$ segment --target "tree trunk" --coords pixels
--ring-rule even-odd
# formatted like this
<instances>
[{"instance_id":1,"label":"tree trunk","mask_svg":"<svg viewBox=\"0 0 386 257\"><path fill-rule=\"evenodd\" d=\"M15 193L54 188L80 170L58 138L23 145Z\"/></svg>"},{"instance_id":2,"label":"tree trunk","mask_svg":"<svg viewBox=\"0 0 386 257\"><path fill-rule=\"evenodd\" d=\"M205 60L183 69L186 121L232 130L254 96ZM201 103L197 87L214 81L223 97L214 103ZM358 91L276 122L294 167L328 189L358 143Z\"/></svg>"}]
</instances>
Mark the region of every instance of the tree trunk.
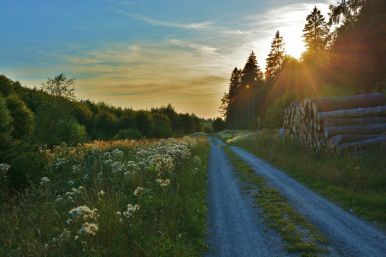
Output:
<instances>
[{"instance_id":1,"label":"tree trunk","mask_svg":"<svg viewBox=\"0 0 386 257\"><path fill-rule=\"evenodd\" d=\"M384 134L378 134L360 135L345 134L341 135L337 135L332 137L328 140L328 146L329 148L333 148L340 144L358 141L362 141L368 139L370 139L382 136Z\"/></svg>"},{"instance_id":2,"label":"tree trunk","mask_svg":"<svg viewBox=\"0 0 386 257\"><path fill-rule=\"evenodd\" d=\"M369 124L386 123L386 117L374 116L374 117L354 118L326 118L322 120L323 127L333 127L351 125L365 124Z\"/></svg>"},{"instance_id":3,"label":"tree trunk","mask_svg":"<svg viewBox=\"0 0 386 257\"><path fill-rule=\"evenodd\" d=\"M386 116L386 104L385 106L381 106L366 108L360 108L343 110L339 110L327 112L319 112L317 115L319 119L320 120L328 118L347 118L354 117L352 118L359 117L380 116Z\"/></svg>"},{"instance_id":4,"label":"tree trunk","mask_svg":"<svg viewBox=\"0 0 386 257\"><path fill-rule=\"evenodd\" d=\"M325 128L324 131L324 136L327 138L341 134L352 134L356 135L371 134L381 134L386 132L386 123L383 123L379 124L375 124L365 125L367 124L361 125L347 126L333 127Z\"/></svg>"},{"instance_id":5,"label":"tree trunk","mask_svg":"<svg viewBox=\"0 0 386 257\"><path fill-rule=\"evenodd\" d=\"M311 102L312 108L316 112L324 112L337 110L348 109L360 108L373 107L377 106L386 105L386 99L384 95L380 93L370 93L366 94L351 96L341 97L327 98L323 98L307 100ZM317 110L314 109L317 108Z\"/></svg>"},{"instance_id":6,"label":"tree trunk","mask_svg":"<svg viewBox=\"0 0 386 257\"><path fill-rule=\"evenodd\" d=\"M386 136L384 135L378 137L354 142L341 144L336 146L336 150L338 153L347 152L351 152L361 150L373 145L381 144L382 143L386 143Z\"/></svg>"}]
</instances>

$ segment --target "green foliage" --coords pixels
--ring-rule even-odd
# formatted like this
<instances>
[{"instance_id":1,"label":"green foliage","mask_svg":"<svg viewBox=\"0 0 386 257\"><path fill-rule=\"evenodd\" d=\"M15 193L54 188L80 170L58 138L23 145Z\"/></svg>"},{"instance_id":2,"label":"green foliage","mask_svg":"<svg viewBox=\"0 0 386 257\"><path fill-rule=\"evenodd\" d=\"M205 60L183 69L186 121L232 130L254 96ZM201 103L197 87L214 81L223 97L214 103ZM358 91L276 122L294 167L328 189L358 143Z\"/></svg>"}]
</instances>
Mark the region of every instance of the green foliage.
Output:
<instances>
[{"instance_id":1,"label":"green foliage","mask_svg":"<svg viewBox=\"0 0 386 257\"><path fill-rule=\"evenodd\" d=\"M284 110L291 102L295 100L295 95L293 92L289 92L277 98L273 99L272 103L268 105L265 116L264 123L264 127L273 128L278 128L282 126L283 119L284 115Z\"/></svg>"},{"instance_id":2,"label":"green foliage","mask_svg":"<svg viewBox=\"0 0 386 257\"><path fill-rule=\"evenodd\" d=\"M62 97L67 99L74 100L75 98L75 89L74 85L75 83L75 79L71 78L67 78L65 74L63 72L55 77L53 78L48 77L46 81L42 83L42 90L54 96L58 97Z\"/></svg>"},{"instance_id":3,"label":"green foliage","mask_svg":"<svg viewBox=\"0 0 386 257\"><path fill-rule=\"evenodd\" d=\"M34 126L34 115L24 102L16 95L12 95L7 98L7 106L13 119L12 125L14 126L13 137L16 139L28 138L32 134Z\"/></svg>"},{"instance_id":4,"label":"green foliage","mask_svg":"<svg viewBox=\"0 0 386 257\"><path fill-rule=\"evenodd\" d=\"M268 55L266 62L266 67L265 78L268 84L272 85L277 78L282 68L285 59L285 55L283 37L279 35L281 34L277 31L271 45L271 49Z\"/></svg>"},{"instance_id":5,"label":"green foliage","mask_svg":"<svg viewBox=\"0 0 386 257\"><path fill-rule=\"evenodd\" d=\"M38 109L36 115L36 127L35 132L36 138L39 143L51 145L58 145L64 142L71 144L76 144L81 142L85 140L86 134L86 130L83 125L79 124L74 117L70 113L71 110L67 104L63 101L57 98L56 101L51 101L43 102L41 106Z\"/></svg>"},{"instance_id":6,"label":"green foliage","mask_svg":"<svg viewBox=\"0 0 386 257\"><path fill-rule=\"evenodd\" d=\"M133 128L129 128L127 129L123 129L119 130L117 134L114 138L115 139L139 139L143 138L143 135L140 130Z\"/></svg>"},{"instance_id":7,"label":"green foliage","mask_svg":"<svg viewBox=\"0 0 386 257\"><path fill-rule=\"evenodd\" d=\"M167 115L163 114L156 113L152 115L153 124L152 122L152 135L155 137L169 137L172 135L172 131L171 122Z\"/></svg>"},{"instance_id":8,"label":"green foliage","mask_svg":"<svg viewBox=\"0 0 386 257\"><path fill-rule=\"evenodd\" d=\"M25 256L53 256L73 257L80 256L109 256L118 257L123 256L136 257L177 256L186 257L201 256L205 248L206 216L206 180L209 145L205 139L186 139L180 140L174 139L151 143L113 141L96 142L92 145L72 147L61 146L45 152L51 162L45 169L42 165L40 173L33 174L36 182L27 190L10 198L7 192L0 188L0 199L8 199L0 202L0 256L18 257ZM34 163L28 162L16 170L26 170L26 177L29 173L27 165L31 165L35 171ZM20 165L26 160L39 159L39 157L28 156L18 159ZM94 231L82 229L90 223L98 228ZM168 167L167 171L153 164L151 160ZM156 179L170 180L164 185ZM136 156L136 152L141 152L143 157ZM164 153L161 160L159 157L158 152ZM167 153L174 155L166 158Z\"/></svg>"},{"instance_id":9,"label":"green foliage","mask_svg":"<svg viewBox=\"0 0 386 257\"><path fill-rule=\"evenodd\" d=\"M224 121L222 121L224 120L220 118L216 118L213 122L212 126L215 132L218 132L224 130L226 127L226 125Z\"/></svg>"},{"instance_id":10,"label":"green foliage","mask_svg":"<svg viewBox=\"0 0 386 257\"><path fill-rule=\"evenodd\" d=\"M313 11L307 17L307 22L303 30L303 35L307 50L305 57L309 59L312 58L316 58L320 55L324 53L327 43L327 39L329 31L328 27L323 15L321 14L320 10L314 7Z\"/></svg>"},{"instance_id":11,"label":"green foliage","mask_svg":"<svg viewBox=\"0 0 386 257\"><path fill-rule=\"evenodd\" d=\"M137 112L134 119L136 128L142 132L144 136L150 136L152 132L153 121L150 113L144 111L140 111L138 112Z\"/></svg>"},{"instance_id":12,"label":"green foliage","mask_svg":"<svg viewBox=\"0 0 386 257\"><path fill-rule=\"evenodd\" d=\"M8 109L7 108L6 102L4 98L0 96L0 162L4 162L7 158L10 153L9 152L11 144L11 141L12 137L11 137L13 129L12 124L13 120Z\"/></svg>"},{"instance_id":13,"label":"green foliage","mask_svg":"<svg viewBox=\"0 0 386 257\"><path fill-rule=\"evenodd\" d=\"M45 174L45 168L47 165L47 161L43 154L37 149L18 149L18 153L9 163L11 167L8 173L9 186L11 190L20 191L26 187L31 183L35 183L39 182L40 178Z\"/></svg>"}]
</instances>

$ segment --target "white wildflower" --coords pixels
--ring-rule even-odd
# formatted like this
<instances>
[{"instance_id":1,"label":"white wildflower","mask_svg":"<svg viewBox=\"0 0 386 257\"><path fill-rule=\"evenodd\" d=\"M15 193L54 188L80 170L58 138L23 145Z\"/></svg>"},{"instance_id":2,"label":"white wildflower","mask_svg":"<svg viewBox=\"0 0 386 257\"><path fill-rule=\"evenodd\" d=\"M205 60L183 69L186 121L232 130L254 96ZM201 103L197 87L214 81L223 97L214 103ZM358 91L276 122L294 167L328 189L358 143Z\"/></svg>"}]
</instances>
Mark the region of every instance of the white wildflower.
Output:
<instances>
[{"instance_id":1,"label":"white wildflower","mask_svg":"<svg viewBox=\"0 0 386 257\"><path fill-rule=\"evenodd\" d=\"M197 165L201 165L201 158L198 156L194 156L193 159L194 163Z\"/></svg>"},{"instance_id":2,"label":"white wildflower","mask_svg":"<svg viewBox=\"0 0 386 257\"><path fill-rule=\"evenodd\" d=\"M127 210L123 212L123 216L125 216L127 218L133 217L133 214L140 209L140 205L136 205L128 204L127 206Z\"/></svg>"},{"instance_id":3,"label":"white wildflower","mask_svg":"<svg viewBox=\"0 0 386 257\"><path fill-rule=\"evenodd\" d=\"M66 183L68 183L68 185L73 186L74 185L74 181L70 180Z\"/></svg>"},{"instance_id":4,"label":"white wildflower","mask_svg":"<svg viewBox=\"0 0 386 257\"><path fill-rule=\"evenodd\" d=\"M137 187L134 192L134 196L139 196L141 194L143 194L141 193L145 190L144 189L143 187Z\"/></svg>"},{"instance_id":5,"label":"white wildflower","mask_svg":"<svg viewBox=\"0 0 386 257\"><path fill-rule=\"evenodd\" d=\"M51 180L47 177L42 177L41 180L40 185L44 185L49 183L50 181Z\"/></svg>"},{"instance_id":6,"label":"white wildflower","mask_svg":"<svg viewBox=\"0 0 386 257\"><path fill-rule=\"evenodd\" d=\"M159 178L159 179L156 180L156 181L160 186L164 188L165 187L167 187L170 183L171 182L170 179L166 179L164 180Z\"/></svg>"},{"instance_id":7,"label":"white wildflower","mask_svg":"<svg viewBox=\"0 0 386 257\"><path fill-rule=\"evenodd\" d=\"M1 163L3 164L0 164L0 172L5 174L10 168L11 166L5 163Z\"/></svg>"},{"instance_id":8,"label":"white wildflower","mask_svg":"<svg viewBox=\"0 0 386 257\"><path fill-rule=\"evenodd\" d=\"M98 225L94 223L84 222L86 223L82 224L82 228L77 232L80 234L85 234L95 236L95 235L98 230Z\"/></svg>"},{"instance_id":9,"label":"white wildflower","mask_svg":"<svg viewBox=\"0 0 386 257\"><path fill-rule=\"evenodd\" d=\"M105 195L105 193L102 189L99 193L98 191L98 197L101 198Z\"/></svg>"},{"instance_id":10,"label":"white wildflower","mask_svg":"<svg viewBox=\"0 0 386 257\"><path fill-rule=\"evenodd\" d=\"M70 216L74 219L81 219L85 220L90 219L97 219L99 216L97 212L97 209L92 209L92 210L87 206L83 205L85 206L79 206L70 210L69 212Z\"/></svg>"}]
</instances>

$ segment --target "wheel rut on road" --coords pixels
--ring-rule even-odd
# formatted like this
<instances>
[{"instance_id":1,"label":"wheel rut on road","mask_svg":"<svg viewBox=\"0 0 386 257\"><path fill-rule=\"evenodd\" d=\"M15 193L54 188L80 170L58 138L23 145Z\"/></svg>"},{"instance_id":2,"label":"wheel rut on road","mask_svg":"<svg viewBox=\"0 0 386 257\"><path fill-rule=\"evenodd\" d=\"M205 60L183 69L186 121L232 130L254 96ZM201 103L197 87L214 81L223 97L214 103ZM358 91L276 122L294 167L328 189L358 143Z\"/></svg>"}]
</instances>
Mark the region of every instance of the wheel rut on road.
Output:
<instances>
[{"instance_id":1,"label":"wheel rut on road","mask_svg":"<svg viewBox=\"0 0 386 257\"><path fill-rule=\"evenodd\" d=\"M320 230L329 240L329 246L332 247L334 255L361 257L381 257L386 256L386 233L364 220L359 218L337 206L337 205L307 188L280 170L275 168L268 163L246 151L237 147L231 147L231 150L240 158L250 165L256 173L258 175L263 177L269 185L279 190L288 200L293 207Z\"/></svg>"},{"instance_id":2,"label":"wheel rut on road","mask_svg":"<svg viewBox=\"0 0 386 257\"><path fill-rule=\"evenodd\" d=\"M210 139L211 145L211 150L209 163L208 184L208 215L209 231L208 240L210 249L205 256L212 257L263 257L294 256L287 253L279 235L263 223L263 219L258 209L253 207L253 198L242 192L242 185L235 175L226 155L221 147L221 143L214 139Z\"/></svg>"}]
</instances>

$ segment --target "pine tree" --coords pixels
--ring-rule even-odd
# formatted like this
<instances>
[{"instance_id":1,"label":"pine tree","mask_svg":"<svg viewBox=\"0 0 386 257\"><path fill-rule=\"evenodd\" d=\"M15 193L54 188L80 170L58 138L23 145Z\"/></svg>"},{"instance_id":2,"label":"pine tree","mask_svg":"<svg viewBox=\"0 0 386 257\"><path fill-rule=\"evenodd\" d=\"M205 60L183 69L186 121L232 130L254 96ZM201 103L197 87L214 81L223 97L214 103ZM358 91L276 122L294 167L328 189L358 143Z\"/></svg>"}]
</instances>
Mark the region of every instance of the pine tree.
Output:
<instances>
[{"instance_id":1,"label":"pine tree","mask_svg":"<svg viewBox=\"0 0 386 257\"><path fill-rule=\"evenodd\" d=\"M241 70L234 68L234 69L231 76L228 93L226 93L222 99L221 111L225 117L226 122L228 125L232 125L237 119L236 107L237 103L238 95L241 83Z\"/></svg>"},{"instance_id":2,"label":"pine tree","mask_svg":"<svg viewBox=\"0 0 386 257\"><path fill-rule=\"evenodd\" d=\"M271 49L266 61L266 67L265 78L268 83L268 84L272 84L275 79L277 78L278 74L282 68L282 67L285 57L284 45L283 38L280 34L279 31L277 31L271 45Z\"/></svg>"},{"instance_id":3,"label":"pine tree","mask_svg":"<svg viewBox=\"0 0 386 257\"><path fill-rule=\"evenodd\" d=\"M256 56L253 51L252 51L241 73L241 82L240 91L238 95L240 100L237 108L241 115L241 119L248 127L257 115L258 104L256 102L256 97L261 86L263 82L263 74L257 62Z\"/></svg>"},{"instance_id":4,"label":"pine tree","mask_svg":"<svg viewBox=\"0 0 386 257\"><path fill-rule=\"evenodd\" d=\"M306 44L307 50L307 55L314 57L319 54L323 53L326 47L329 30L326 22L325 21L324 17L318 9L314 6L313 12L306 17L307 22L303 30L303 37Z\"/></svg>"},{"instance_id":5,"label":"pine tree","mask_svg":"<svg viewBox=\"0 0 386 257\"><path fill-rule=\"evenodd\" d=\"M263 74L257 62L257 60L254 52L252 50L252 52L248 58L241 75L242 87L244 88L248 88L256 86L257 84L263 80Z\"/></svg>"}]
</instances>

